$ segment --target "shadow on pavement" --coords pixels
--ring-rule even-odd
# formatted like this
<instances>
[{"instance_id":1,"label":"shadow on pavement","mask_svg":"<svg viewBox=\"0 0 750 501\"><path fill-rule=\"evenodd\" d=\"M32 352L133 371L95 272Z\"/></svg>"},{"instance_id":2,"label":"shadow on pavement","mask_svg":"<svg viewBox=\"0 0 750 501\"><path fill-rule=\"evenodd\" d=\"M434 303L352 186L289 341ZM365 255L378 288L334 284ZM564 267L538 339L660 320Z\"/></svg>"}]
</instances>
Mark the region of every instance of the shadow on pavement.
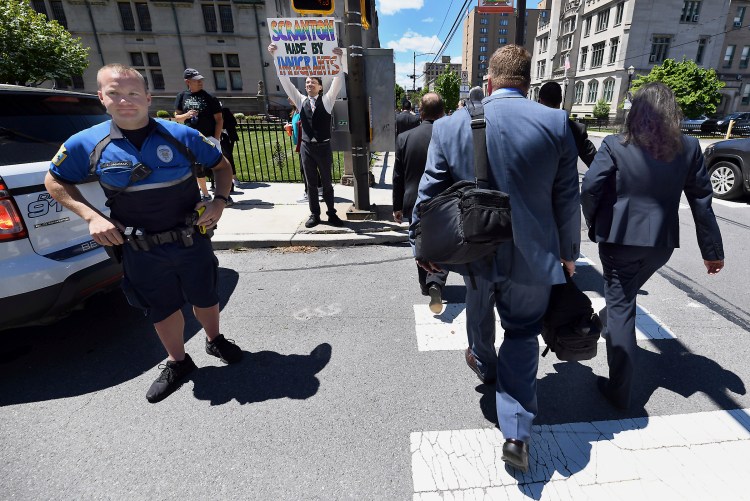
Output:
<instances>
[{"instance_id":1,"label":"shadow on pavement","mask_svg":"<svg viewBox=\"0 0 750 501\"><path fill-rule=\"evenodd\" d=\"M82 395L112 387L140 376L165 360L166 354L150 322L141 311L129 306L120 290L93 297L86 303L85 308L52 325L3 331L4 340L0 352L0 406L42 401ZM219 267L219 283L220 309L224 307L235 289L239 276L234 270ZM202 329L187 305L183 310L186 318L185 337L186 342Z\"/></svg>"},{"instance_id":2,"label":"shadow on pavement","mask_svg":"<svg viewBox=\"0 0 750 501\"><path fill-rule=\"evenodd\" d=\"M193 391L196 399L210 401L211 405L220 405L235 400L241 404L246 404L281 398L306 399L316 394L321 383L316 376L330 361L332 352L331 345L322 342L308 355L284 355L270 351L262 351L257 353L245 352L242 361L233 365L220 367L214 366L204 367L193 373L191 378L194 383Z\"/></svg>"},{"instance_id":3,"label":"shadow on pavement","mask_svg":"<svg viewBox=\"0 0 750 501\"><path fill-rule=\"evenodd\" d=\"M655 391L661 387L687 398L697 393L703 393L725 411L742 408L740 404L733 400L729 392L744 395L746 391L744 384L738 376L707 357L692 353L676 339L650 341L660 352L653 352L639 347L631 407L628 411L620 411L611 406L599 393L596 387L596 376L590 367L576 362L562 362L554 364L555 372L548 373L539 379L537 389L539 408L530 449L530 471L526 474L507 469L518 481L519 490L529 498L540 499L544 488L556 473L566 478L584 469L591 460L593 442L613 440L615 434L621 431L646 428L650 416L645 407ZM495 385L479 385L475 390L481 394L480 407L486 419L497 425ZM601 344L599 356L606 356L605 347Z\"/></svg>"}]
</instances>

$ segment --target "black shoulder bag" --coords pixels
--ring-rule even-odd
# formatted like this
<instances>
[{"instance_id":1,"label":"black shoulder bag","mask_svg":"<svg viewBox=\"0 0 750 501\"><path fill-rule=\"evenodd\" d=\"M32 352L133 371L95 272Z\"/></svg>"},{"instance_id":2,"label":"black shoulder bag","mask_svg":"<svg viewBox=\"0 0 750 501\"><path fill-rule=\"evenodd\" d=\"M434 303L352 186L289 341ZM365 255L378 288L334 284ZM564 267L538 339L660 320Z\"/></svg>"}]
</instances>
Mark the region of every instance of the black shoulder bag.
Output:
<instances>
[{"instance_id":1,"label":"black shoulder bag","mask_svg":"<svg viewBox=\"0 0 750 501\"><path fill-rule=\"evenodd\" d=\"M478 260L494 252L499 245L513 239L509 194L489 188L487 169L488 159L486 145L486 123L482 104L467 103L467 108L470 114L473 140L475 181L458 181L434 198L420 204L419 209L420 220L415 228L415 257L420 260L443 264L467 264Z\"/></svg>"}]
</instances>

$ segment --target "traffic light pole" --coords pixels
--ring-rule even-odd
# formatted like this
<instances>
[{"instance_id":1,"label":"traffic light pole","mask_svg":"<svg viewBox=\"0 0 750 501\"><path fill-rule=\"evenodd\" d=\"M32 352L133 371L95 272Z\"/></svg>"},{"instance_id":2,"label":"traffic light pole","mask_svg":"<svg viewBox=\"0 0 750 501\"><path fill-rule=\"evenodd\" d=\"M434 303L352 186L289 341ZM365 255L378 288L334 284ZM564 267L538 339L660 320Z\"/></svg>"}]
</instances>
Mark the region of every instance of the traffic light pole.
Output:
<instances>
[{"instance_id":1,"label":"traffic light pole","mask_svg":"<svg viewBox=\"0 0 750 501\"><path fill-rule=\"evenodd\" d=\"M362 46L362 30L360 6L360 0L346 0L346 20L345 43L347 47L348 77L347 93L351 142L352 168L354 187L354 210L347 213L348 219L367 219L373 215L370 211L369 188L369 160L367 140L368 114L368 105L365 86L364 50Z\"/></svg>"},{"instance_id":2,"label":"traffic light pole","mask_svg":"<svg viewBox=\"0 0 750 501\"><path fill-rule=\"evenodd\" d=\"M517 14L516 25L515 44L523 47L525 43L526 12L526 4L525 0L517 0Z\"/></svg>"}]
</instances>

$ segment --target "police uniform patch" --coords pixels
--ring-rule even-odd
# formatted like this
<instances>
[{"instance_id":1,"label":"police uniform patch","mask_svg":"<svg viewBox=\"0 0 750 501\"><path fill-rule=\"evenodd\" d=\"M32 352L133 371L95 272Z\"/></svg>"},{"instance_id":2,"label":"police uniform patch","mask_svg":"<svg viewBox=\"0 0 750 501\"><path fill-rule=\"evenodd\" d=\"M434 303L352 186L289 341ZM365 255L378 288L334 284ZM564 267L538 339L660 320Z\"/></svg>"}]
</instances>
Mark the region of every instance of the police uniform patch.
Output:
<instances>
[{"instance_id":1,"label":"police uniform patch","mask_svg":"<svg viewBox=\"0 0 750 501\"><path fill-rule=\"evenodd\" d=\"M173 151L169 146L165 145L159 145L157 148L157 155L160 160L166 163L171 162L174 157Z\"/></svg>"},{"instance_id":2,"label":"police uniform patch","mask_svg":"<svg viewBox=\"0 0 750 501\"><path fill-rule=\"evenodd\" d=\"M207 144L213 147L215 147L214 143L212 142L206 137L202 134L200 134L201 139Z\"/></svg>"},{"instance_id":3,"label":"police uniform patch","mask_svg":"<svg viewBox=\"0 0 750 501\"><path fill-rule=\"evenodd\" d=\"M51 161L54 165L59 167L62 162L67 158L67 151L64 145L61 145L60 149L58 151Z\"/></svg>"}]
</instances>

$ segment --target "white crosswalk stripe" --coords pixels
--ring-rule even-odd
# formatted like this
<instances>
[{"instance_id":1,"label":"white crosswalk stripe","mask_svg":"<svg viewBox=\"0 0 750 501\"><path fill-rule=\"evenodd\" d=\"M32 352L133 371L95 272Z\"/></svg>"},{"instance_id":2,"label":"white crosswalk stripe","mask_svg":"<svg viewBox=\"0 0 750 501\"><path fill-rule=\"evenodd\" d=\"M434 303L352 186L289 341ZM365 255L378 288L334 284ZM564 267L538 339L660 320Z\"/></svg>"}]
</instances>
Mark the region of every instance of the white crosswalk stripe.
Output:
<instances>
[{"instance_id":1,"label":"white crosswalk stripe","mask_svg":"<svg viewBox=\"0 0 750 501\"><path fill-rule=\"evenodd\" d=\"M658 416L620 420L534 426L530 446L530 471L526 474L505 468L501 460L503 437L497 428L416 432L411 434L412 475L414 486L414 501L453 500L539 499L544 500L614 499L663 500L745 499L747 470L746 458L750 456L750 414L747 408L728 411L712 411L686 415Z\"/></svg>"}]
</instances>

